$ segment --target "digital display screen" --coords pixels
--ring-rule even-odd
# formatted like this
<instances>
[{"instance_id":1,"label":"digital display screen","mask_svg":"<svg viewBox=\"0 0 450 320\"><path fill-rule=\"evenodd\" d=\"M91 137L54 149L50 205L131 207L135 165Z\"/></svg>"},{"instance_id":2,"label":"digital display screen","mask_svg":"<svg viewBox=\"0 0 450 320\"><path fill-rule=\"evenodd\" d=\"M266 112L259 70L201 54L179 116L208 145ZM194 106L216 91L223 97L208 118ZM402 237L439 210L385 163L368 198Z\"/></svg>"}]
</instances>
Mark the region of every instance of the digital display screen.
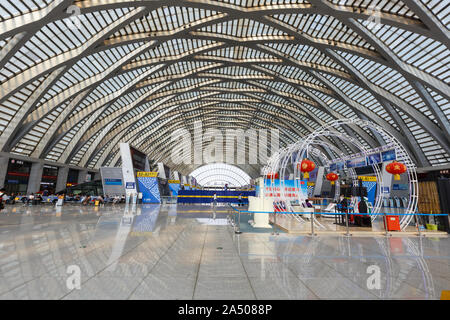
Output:
<instances>
[{"instance_id":1,"label":"digital display screen","mask_svg":"<svg viewBox=\"0 0 450 320\"><path fill-rule=\"evenodd\" d=\"M377 164L381 162L381 154L379 153L375 153L367 156L367 164L370 165Z\"/></svg>"},{"instance_id":2,"label":"digital display screen","mask_svg":"<svg viewBox=\"0 0 450 320\"><path fill-rule=\"evenodd\" d=\"M396 160L396 154L395 149L391 149L393 150L390 150L382 152L382 161L385 162L389 161Z\"/></svg>"},{"instance_id":3,"label":"digital display screen","mask_svg":"<svg viewBox=\"0 0 450 320\"><path fill-rule=\"evenodd\" d=\"M337 167L336 163L334 163L330 165L330 171L336 171Z\"/></svg>"},{"instance_id":4,"label":"digital display screen","mask_svg":"<svg viewBox=\"0 0 450 320\"><path fill-rule=\"evenodd\" d=\"M344 162L340 162L336 163L336 170L339 171L344 170Z\"/></svg>"},{"instance_id":5,"label":"digital display screen","mask_svg":"<svg viewBox=\"0 0 450 320\"><path fill-rule=\"evenodd\" d=\"M346 161L347 167L348 168L353 168L366 166L366 158L364 157L360 157L362 158L356 158L349 160Z\"/></svg>"}]
</instances>

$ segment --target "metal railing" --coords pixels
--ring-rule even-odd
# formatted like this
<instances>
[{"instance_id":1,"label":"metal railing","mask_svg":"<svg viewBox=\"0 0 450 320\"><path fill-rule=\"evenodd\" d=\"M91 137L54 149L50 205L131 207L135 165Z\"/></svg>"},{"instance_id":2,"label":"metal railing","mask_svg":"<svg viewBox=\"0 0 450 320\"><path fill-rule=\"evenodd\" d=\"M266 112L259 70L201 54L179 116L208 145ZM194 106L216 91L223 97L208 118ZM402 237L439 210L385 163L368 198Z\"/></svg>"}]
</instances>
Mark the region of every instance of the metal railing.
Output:
<instances>
[{"instance_id":1,"label":"metal railing","mask_svg":"<svg viewBox=\"0 0 450 320\"><path fill-rule=\"evenodd\" d=\"M311 218L310 217L311 225L311 236L318 236L314 229L314 215L319 215L323 214L341 216L345 215L345 225L346 229L345 236L349 237L353 235L350 232L349 219L349 215L370 216L375 216L379 215L383 216L384 222L385 236L393 236L389 231L387 219L388 216L406 216L410 215L419 216L450 216L447 214L437 214L415 213L363 213L335 212L310 212ZM274 230L271 235L279 235L279 232L275 231L277 226L276 220L278 215L287 215L308 214L305 212L294 212L272 211L253 211L243 210L237 209L230 204L229 205L229 219L228 219L233 227L236 234L241 234L240 225L240 217L241 213L258 214L258 213L273 214L274 216L273 226ZM420 237L424 236L421 231L420 226L417 218L416 225L418 234L416 234ZM237 215L237 220L235 216L235 215Z\"/></svg>"}]
</instances>

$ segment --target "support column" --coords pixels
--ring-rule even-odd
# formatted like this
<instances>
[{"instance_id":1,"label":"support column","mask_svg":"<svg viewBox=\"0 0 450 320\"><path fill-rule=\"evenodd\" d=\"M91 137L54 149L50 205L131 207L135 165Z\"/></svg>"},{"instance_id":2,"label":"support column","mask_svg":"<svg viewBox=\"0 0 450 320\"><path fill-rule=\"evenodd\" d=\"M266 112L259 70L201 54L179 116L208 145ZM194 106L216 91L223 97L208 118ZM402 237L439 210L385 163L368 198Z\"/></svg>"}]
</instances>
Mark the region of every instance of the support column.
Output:
<instances>
[{"instance_id":1,"label":"support column","mask_svg":"<svg viewBox=\"0 0 450 320\"><path fill-rule=\"evenodd\" d=\"M126 194L137 194L137 189L135 176L132 159L130 149L129 143L119 143L122 163L122 170Z\"/></svg>"},{"instance_id":2,"label":"support column","mask_svg":"<svg viewBox=\"0 0 450 320\"><path fill-rule=\"evenodd\" d=\"M9 161L9 157L0 157L0 188L3 188L5 185L5 180L6 178Z\"/></svg>"},{"instance_id":3,"label":"support column","mask_svg":"<svg viewBox=\"0 0 450 320\"><path fill-rule=\"evenodd\" d=\"M87 182L86 181L86 175L88 174L88 170L79 170L78 179L77 183L79 184Z\"/></svg>"},{"instance_id":4,"label":"support column","mask_svg":"<svg viewBox=\"0 0 450 320\"><path fill-rule=\"evenodd\" d=\"M145 166L144 170L147 172L150 172L151 170L148 157L147 155L145 158Z\"/></svg>"},{"instance_id":5,"label":"support column","mask_svg":"<svg viewBox=\"0 0 450 320\"><path fill-rule=\"evenodd\" d=\"M158 168L158 175L160 178L167 179L166 174L164 168L164 164L161 162L160 162L157 164Z\"/></svg>"},{"instance_id":6,"label":"support column","mask_svg":"<svg viewBox=\"0 0 450 320\"><path fill-rule=\"evenodd\" d=\"M39 162L34 162L36 163L32 163L29 179L28 181L27 194L29 194L37 192L40 190L40 184L42 179L43 169L44 164Z\"/></svg>"},{"instance_id":7,"label":"support column","mask_svg":"<svg viewBox=\"0 0 450 320\"><path fill-rule=\"evenodd\" d=\"M322 189L322 187L324 179L323 180L324 172L324 167L322 166L321 165L318 169L317 174L317 178L315 182L314 191L314 196L316 196L320 197Z\"/></svg>"},{"instance_id":8,"label":"support column","mask_svg":"<svg viewBox=\"0 0 450 320\"><path fill-rule=\"evenodd\" d=\"M59 192L65 189L66 187L69 169L68 167L59 167L58 172L57 181L55 190L57 191L55 192Z\"/></svg>"}]
</instances>

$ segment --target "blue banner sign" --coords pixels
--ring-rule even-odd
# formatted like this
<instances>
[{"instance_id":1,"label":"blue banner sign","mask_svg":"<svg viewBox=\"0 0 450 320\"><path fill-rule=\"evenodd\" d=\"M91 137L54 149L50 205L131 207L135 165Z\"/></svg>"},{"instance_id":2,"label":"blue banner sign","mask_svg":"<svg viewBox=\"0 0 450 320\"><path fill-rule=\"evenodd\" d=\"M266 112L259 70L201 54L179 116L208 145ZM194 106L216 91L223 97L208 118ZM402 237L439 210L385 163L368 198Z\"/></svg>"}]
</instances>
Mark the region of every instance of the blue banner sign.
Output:
<instances>
[{"instance_id":1,"label":"blue banner sign","mask_svg":"<svg viewBox=\"0 0 450 320\"><path fill-rule=\"evenodd\" d=\"M126 182L126 189L134 189L135 187L135 183L133 182Z\"/></svg>"},{"instance_id":2,"label":"blue banner sign","mask_svg":"<svg viewBox=\"0 0 450 320\"><path fill-rule=\"evenodd\" d=\"M105 179L104 181L105 185L122 185L122 179Z\"/></svg>"}]
</instances>

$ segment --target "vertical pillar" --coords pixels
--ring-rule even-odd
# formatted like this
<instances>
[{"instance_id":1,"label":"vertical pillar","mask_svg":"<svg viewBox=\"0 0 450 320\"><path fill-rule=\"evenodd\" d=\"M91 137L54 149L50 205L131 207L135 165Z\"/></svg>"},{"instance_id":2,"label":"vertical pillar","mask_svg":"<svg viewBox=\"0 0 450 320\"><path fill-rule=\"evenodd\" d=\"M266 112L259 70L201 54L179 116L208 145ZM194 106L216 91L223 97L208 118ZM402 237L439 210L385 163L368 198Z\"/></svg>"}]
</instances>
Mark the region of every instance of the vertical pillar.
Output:
<instances>
[{"instance_id":1,"label":"vertical pillar","mask_svg":"<svg viewBox=\"0 0 450 320\"><path fill-rule=\"evenodd\" d=\"M35 162L33 163L32 164L29 179L28 181L27 194L29 194L37 192L40 190L40 184L42 179L43 169L44 164L39 162Z\"/></svg>"},{"instance_id":2,"label":"vertical pillar","mask_svg":"<svg viewBox=\"0 0 450 320\"><path fill-rule=\"evenodd\" d=\"M323 182L324 171L324 167L322 166L318 167L317 176L315 183L314 190L314 196L320 196L321 194Z\"/></svg>"},{"instance_id":3,"label":"vertical pillar","mask_svg":"<svg viewBox=\"0 0 450 320\"><path fill-rule=\"evenodd\" d=\"M151 170L148 157L146 155L145 160L145 168L144 168L146 172L150 172Z\"/></svg>"},{"instance_id":4,"label":"vertical pillar","mask_svg":"<svg viewBox=\"0 0 450 320\"><path fill-rule=\"evenodd\" d=\"M9 161L9 157L2 157L4 156L0 157L0 188L3 188L5 185L5 180L6 178Z\"/></svg>"},{"instance_id":5,"label":"vertical pillar","mask_svg":"<svg viewBox=\"0 0 450 320\"><path fill-rule=\"evenodd\" d=\"M128 143L120 143L120 150L122 162L122 170L124 181L126 194L137 194L136 180L131 156L130 147Z\"/></svg>"},{"instance_id":6,"label":"vertical pillar","mask_svg":"<svg viewBox=\"0 0 450 320\"><path fill-rule=\"evenodd\" d=\"M176 171L174 171L173 174L173 179L176 180L180 180L180 177L178 172Z\"/></svg>"},{"instance_id":7,"label":"vertical pillar","mask_svg":"<svg viewBox=\"0 0 450 320\"><path fill-rule=\"evenodd\" d=\"M165 179L167 179L164 168L164 164L160 162L156 165L158 165L158 177Z\"/></svg>"},{"instance_id":8,"label":"vertical pillar","mask_svg":"<svg viewBox=\"0 0 450 320\"><path fill-rule=\"evenodd\" d=\"M100 171L99 172L95 172L93 180L101 180L101 176Z\"/></svg>"},{"instance_id":9,"label":"vertical pillar","mask_svg":"<svg viewBox=\"0 0 450 320\"><path fill-rule=\"evenodd\" d=\"M386 171L386 166L391 162L383 162L382 167L382 172L381 172L383 184L386 187L388 187L388 189L384 190L384 193L382 189L381 191L383 196L386 197L390 197L390 195L392 190L393 180L392 182L393 177L394 176Z\"/></svg>"},{"instance_id":10,"label":"vertical pillar","mask_svg":"<svg viewBox=\"0 0 450 320\"><path fill-rule=\"evenodd\" d=\"M55 192L59 192L65 189L66 187L68 177L69 169L68 167L59 167L58 172L57 181L55 190L57 191Z\"/></svg>"},{"instance_id":11,"label":"vertical pillar","mask_svg":"<svg viewBox=\"0 0 450 320\"><path fill-rule=\"evenodd\" d=\"M88 173L88 170L79 170L78 179L77 183L80 184L85 183L86 181L86 177Z\"/></svg>"}]
</instances>

